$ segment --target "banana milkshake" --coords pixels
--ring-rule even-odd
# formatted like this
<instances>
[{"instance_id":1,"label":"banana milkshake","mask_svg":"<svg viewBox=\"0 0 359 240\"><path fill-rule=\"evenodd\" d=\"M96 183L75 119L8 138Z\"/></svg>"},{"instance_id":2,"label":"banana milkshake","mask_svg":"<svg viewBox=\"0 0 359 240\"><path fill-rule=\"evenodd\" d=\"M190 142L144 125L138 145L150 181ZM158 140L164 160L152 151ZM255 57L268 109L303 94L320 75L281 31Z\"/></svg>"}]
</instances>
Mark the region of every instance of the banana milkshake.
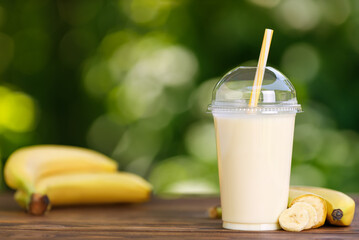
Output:
<instances>
[{"instance_id":1,"label":"banana milkshake","mask_svg":"<svg viewBox=\"0 0 359 240\"><path fill-rule=\"evenodd\" d=\"M257 107L248 107L252 90L252 85L256 68L244 67L239 67L225 75L217 84L214 90L212 103L209 108L213 115L216 132L217 151L223 223L224 228L239 230L272 230L279 229L278 219L281 212L287 208L294 128L296 113L301 111L301 107L297 102L294 88L287 78L281 73L273 68L266 67Z\"/></svg>"},{"instance_id":2,"label":"banana milkshake","mask_svg":"<svg viewBox=\"0 0 359 240\"><path fill-rule=\"evenodd\" d=\"M294 123L295 119L295 114L271 115L244 115L233 116L222 114L216 115L215 113L214 118L217 140L218 162L219 169L222 210L224 224L229 226L233 223L239 222L250 227L254 224L262 223L272 228L279 228L278 223L278 216L287 206L291 161ZM235 190L230 186L235 184Z\"/></svg>"}]
</instances>

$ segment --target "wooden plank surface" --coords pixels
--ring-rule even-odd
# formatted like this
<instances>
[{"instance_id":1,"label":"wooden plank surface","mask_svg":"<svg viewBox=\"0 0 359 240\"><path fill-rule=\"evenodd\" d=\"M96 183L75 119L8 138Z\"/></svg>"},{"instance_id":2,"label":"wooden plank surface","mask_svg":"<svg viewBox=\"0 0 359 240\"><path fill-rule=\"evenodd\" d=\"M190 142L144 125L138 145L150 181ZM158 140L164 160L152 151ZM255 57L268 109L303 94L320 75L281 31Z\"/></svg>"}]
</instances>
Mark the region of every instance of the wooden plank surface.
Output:
<instances>
[{"instance_id":1,"label":"wooden plank surface","mask_svg":"<svg viewBox=\"0 0 359 240\"><path fill-rule=\"evenodd\" d=\"M283 231L250 232L226 230L221 228L221 219L208 219L206 209L219 203L219 197L203 198L154 199L144 204L126 204L95 206L69 207L56 208L44 216L31 216L23 212L14 201L11 194L0 194L0 239L76 239L129 239L133 238L150 239L269 239L359 239L359 196L355 196L356 204L356 214L353 224L349 227L341 227L327 226L298 233L287 232Z\"/></svg>"}]
</instances>

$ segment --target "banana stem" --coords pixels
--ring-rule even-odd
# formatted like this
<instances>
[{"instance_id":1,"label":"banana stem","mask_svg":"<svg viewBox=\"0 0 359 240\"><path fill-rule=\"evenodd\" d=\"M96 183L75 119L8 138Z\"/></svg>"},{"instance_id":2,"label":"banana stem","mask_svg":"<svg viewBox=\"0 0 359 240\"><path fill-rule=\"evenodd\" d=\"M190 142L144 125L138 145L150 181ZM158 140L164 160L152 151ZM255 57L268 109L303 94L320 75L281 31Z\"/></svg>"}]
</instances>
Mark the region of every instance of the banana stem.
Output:
<instances>
[{"instance_id":1,"label":"banana stem","mask_svg":"<svg viewBox=\"0 0 359 240\"><path fill-rule=\"evenodd\" d=\"M22 208L23 208L29 213L33 215L42 215L47 212L50 208L50 203L49 198L45 195L38 193L31 193L29 194L22 190L17 190L15 194L15 199Z\"/></svg>"},{"instance_id":2,"label":"banana stem","mask_svg":"<svg viewBox=\"0 0 359 240\"><path fill-rule=\"evenodd\" d=\"M218 206L213 206L208 209L208 214L210 218L214 219L221 218L222 216L222 210L221 206L217 205Z\"/></svg>"},{"instance_id":3,"label":"banana stem","mask_svg":"<svg viewBox=\"0 0 359 240\"><path fill-rule=\"evenodd\" d=\"M50 202L48 197L46 196L48 195L43 195L38 193L34 193L32 194L31 195L30 202L28 208L28 212L33 215L42 215L46 213L50 208Z\"/></svg>"}]
</instances>

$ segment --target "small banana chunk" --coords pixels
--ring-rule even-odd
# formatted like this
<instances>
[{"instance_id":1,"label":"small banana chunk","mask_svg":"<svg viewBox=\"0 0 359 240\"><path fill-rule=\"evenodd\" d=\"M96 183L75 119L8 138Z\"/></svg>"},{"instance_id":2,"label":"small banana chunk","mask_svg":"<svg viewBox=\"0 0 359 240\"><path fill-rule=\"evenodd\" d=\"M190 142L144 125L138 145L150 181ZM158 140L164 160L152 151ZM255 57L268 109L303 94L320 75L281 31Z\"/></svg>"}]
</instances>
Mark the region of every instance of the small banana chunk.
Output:
<instances>
[{"instance_id":1,"label":"small banana chunk","mask_svg":"<svg viewBox=\"0 0 359 240\"><path fill-rule=\"evenodd\" d=\"M308 228L308 226L312 225L313 221L310 219L311 215L315 210L310 204L302 202L298 202L291 207L283 211L280 216L279 219L280 226L285 230L287 231L291 231L298 232ZM307 209L311 209L309 214Z\"/></svg>"}]
</instances>

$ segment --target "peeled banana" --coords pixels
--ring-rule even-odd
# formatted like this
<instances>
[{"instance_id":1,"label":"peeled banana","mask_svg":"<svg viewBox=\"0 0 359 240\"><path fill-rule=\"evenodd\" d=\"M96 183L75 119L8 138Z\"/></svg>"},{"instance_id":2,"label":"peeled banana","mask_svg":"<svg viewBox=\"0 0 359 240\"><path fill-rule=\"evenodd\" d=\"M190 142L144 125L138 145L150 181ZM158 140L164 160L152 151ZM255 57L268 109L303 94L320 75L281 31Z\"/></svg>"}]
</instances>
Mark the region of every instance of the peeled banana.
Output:
<instances>
[{"instance_id":1,"label":"peeled banana","mask_svg":"<svg viewBox=\"0 0 359 240\"><path fill-rule=\"evenodd\" d=\"M14 189L20 189L28 193L34 192L35 183L42 178L64 173L79 172L115 172L117 169L117 163L113 160L102 154L91 150L77 147L54 145L38 145L29 147L22 148L14 152L7 161L4 168L4 177L8 186Z\"/></svg>"},{"instance_id":2,"label":"peeled banana","mask_svg":"<svg viewBox=\"0 0 359 240\"><path fill-rule=\"evenodd\" d=\"M142 202L147 201L150 197L151 189L151 185L139 176L129 173L119 172L113 173L77 173L53 176L41 179L36 185L35 194L27 195L24 191L18 190L16 193L15 198L19 205L25 208L31 213L35 215L42 215L52 206L69 205L105 203L136 202Z\"/></svg>"},{"instance_id":3,"label":"peeled banana","mask_svg":"<svg viewBox=\"0 0 359 240\"><path fill-rule=\"evenodd\" d=\"M298 186L292 186L291 189L300 190L312 193L317 195L323 198L327 203L327 219L331 224L341 226L349 226L354 218L355 208L355 203L353 199L347 195L341 192L325 188L316 187Z\"/></svg>"},{"instance_id":4,"label":"peeled banana","mask_svg":"<svg viewBox=\"0 0 359 240\"><path fill-rule=\"evenodd\" d=\"M317 195L316 195L312 193L301 190L294 189L291 187L290 189L288 203L288 207L290 207L299 202L304 202L309 204L315 209L316 213L316 219L314 223L315 224L310 227L313 228L317 228L323 225L324 225L326 219L327 211L327 204L325 200Z\"/></svg>"}]
</instances>

